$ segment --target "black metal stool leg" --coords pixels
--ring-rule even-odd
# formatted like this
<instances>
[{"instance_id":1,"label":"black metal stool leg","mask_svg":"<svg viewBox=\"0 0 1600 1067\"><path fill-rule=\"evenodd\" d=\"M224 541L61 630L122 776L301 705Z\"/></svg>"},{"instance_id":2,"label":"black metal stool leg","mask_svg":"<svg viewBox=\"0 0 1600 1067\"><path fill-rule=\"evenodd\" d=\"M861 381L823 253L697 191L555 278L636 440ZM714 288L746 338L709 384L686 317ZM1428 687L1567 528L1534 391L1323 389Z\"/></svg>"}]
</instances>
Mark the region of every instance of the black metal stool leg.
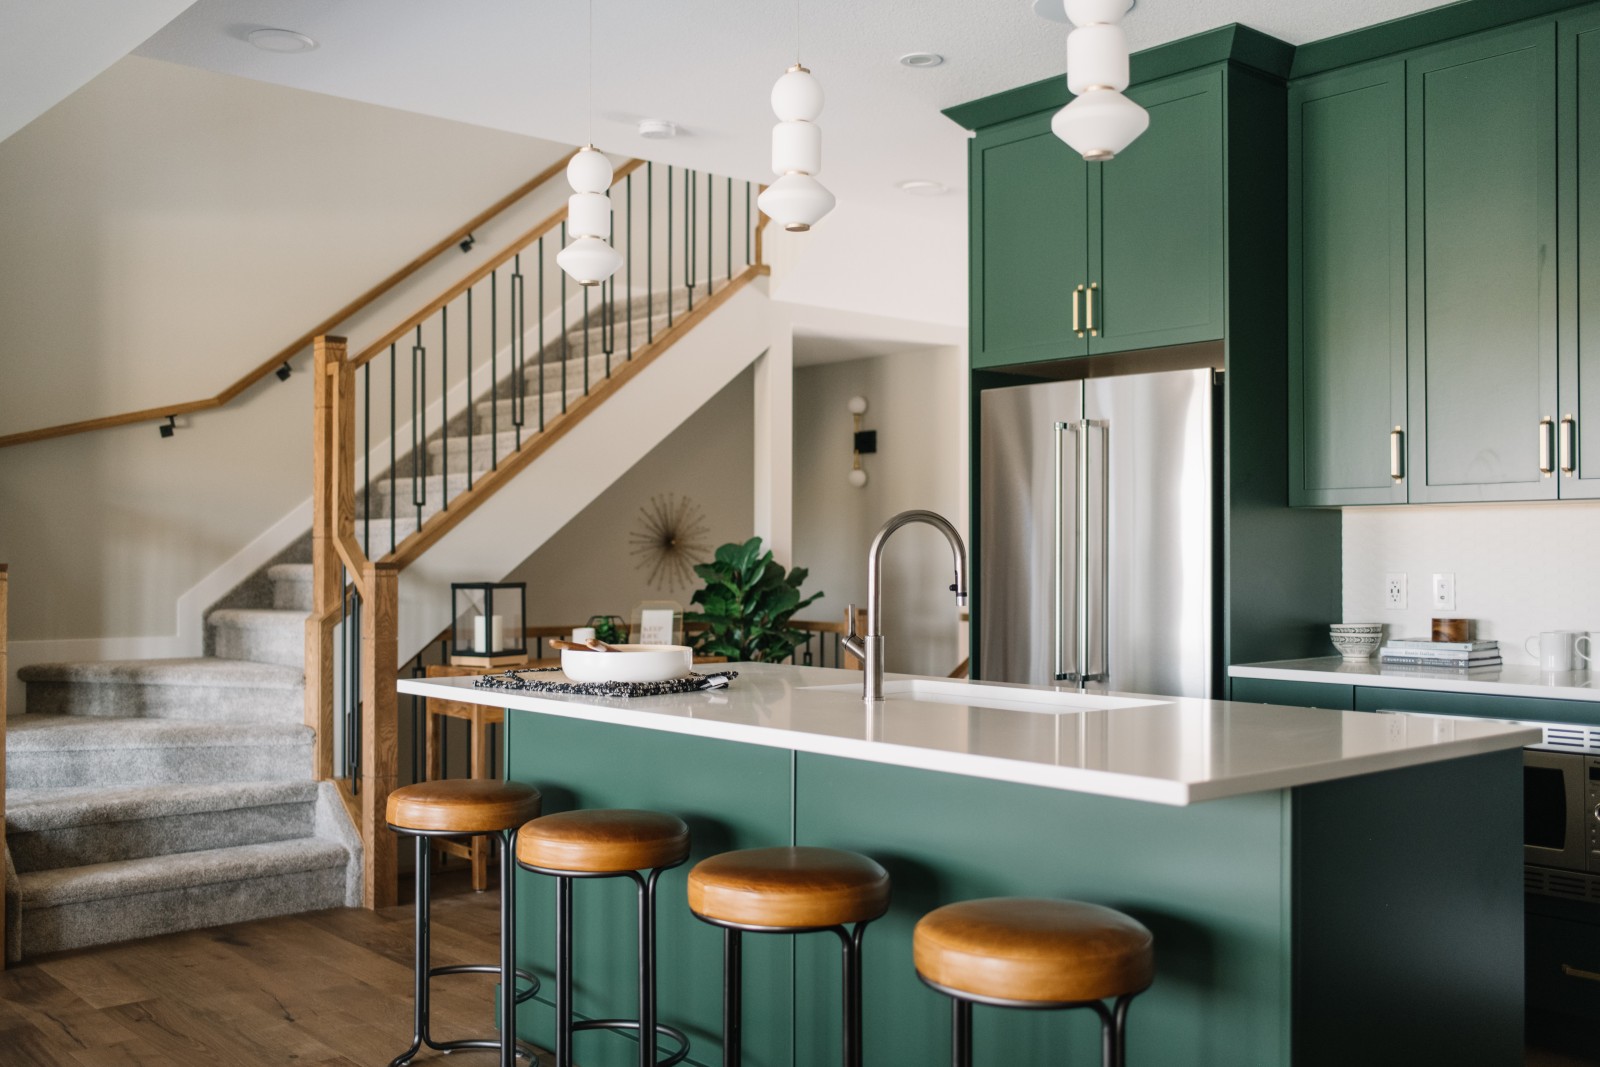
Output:
<instances>
[{"instance_id":1,"label":"black metal stool leg","mask_svg":"<svg viewBox=\"0 0 1600 1067\"><path fill-rule=\"evenodd\" d=\"M1126 1057L1126 1024L1127 1014L1133 998L1133 995L1126 995L1118 998L1113 1009L1113 1026L1115 1042L1115 1048L1114 1057L1111 1063L1111 1067L1125 1067Z\"/></svg>"},{"instance_id":2,"label":"black metal stool leg","mask_svg":"<svg viewBox=\"0 0 1600 1067\"><path fill-rule=\"evenodd\" d=\"M843 1067L861 1067L863 1054L861 945L867 923L857 923L852 933L842 926L836 929L842 941L843 990Z\"/></svg>"},{"instance_id":3,"label":"black metal stool leg","mask_svg":"<svg viewBox=\"0 0 1600 1067\"><path fill-rule=\"evenodd\" d=\"M414 919L414 1037L409 1048L391 1061L390 1067L401 1067L409 1062L422 1047L427 1035L427 996L429 985L430 957L428 939L429 872L428 868L429 846L427 837L418 835L416 839L416 857Z\"/></svg>"},{"instance_id":4,"label":"black metal stool leg","mask_svg":"<svg viewBox=\"0 0 1600 1067\"><path fill-rule=\"evenodd\" d=\"M971 1002L952 996L952 1067L972 1067L972 1006Z\"/></svg>"},{"instance_id":5,"label":"black metal stool leg","mask_svg":"<svg viewBox=\"0 0 1600 1067\"><path fill-rule=\"evenodd\" d=\"M556 877L556 910L557 926L556 935L557 977L555 997L555 1055L556 1067L572 1067L572 879L564 877Z\"/></svg>"},{"instance_id":6,"label":"black metal stool leg","mask_svg":"<svg viewBox=\"0 0 1600 1067\"><path fill-rule=\"evenodd\" d=\"M638 975L639 1061L640 1067L654 1067L657 1046L656 1015L654 906L655 886L659 871L652 871L648 877L638 881Z\"/></svg>"},{"instance_id":7,"label":"black metal stool leg","mask_svg":"<svg viewBox=\"0 0 1600 1067\"><path fill-rule=\"evenodd\" d=\"M515 1067L517 1047L515 936L515 902L514 898L515 878L514 846L515 828L504 831L501 840L500 872L501 878L500 1012L501 1024L500 1067Z\"/></svg>"},{"instance_id":8,"label":"black metal stool leg","mask_svg":"<svg viewBox=\"0 0 1600 1067\"><path fill-rule=\"evenodd\" d=\"M742 1060L742 935L740 930L725 926L724 931L723 1059L723 1067L740 1067Z\"/></svg>"}]
</instances>

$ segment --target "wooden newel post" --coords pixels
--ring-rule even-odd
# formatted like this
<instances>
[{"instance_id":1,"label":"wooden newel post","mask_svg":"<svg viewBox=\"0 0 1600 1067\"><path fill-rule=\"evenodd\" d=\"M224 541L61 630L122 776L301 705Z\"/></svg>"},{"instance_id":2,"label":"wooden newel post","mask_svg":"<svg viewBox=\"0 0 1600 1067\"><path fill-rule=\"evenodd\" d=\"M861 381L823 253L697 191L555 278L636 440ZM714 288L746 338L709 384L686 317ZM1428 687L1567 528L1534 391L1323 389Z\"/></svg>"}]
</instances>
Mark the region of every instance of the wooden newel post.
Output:
<instances>
[{"instance_id":1,"label":"wooden newel post","mask_svg":"<svg viewBox=\"0 0 1600 1067\"><path fill-rule=\"evenodd\" d=\"M398 903L397 840L386 824L387 798L398 782L398 657L399 567L392 563L368 563L363 576L361 712L363 717L360 790L362 833L364 844L364 897L367 908L389 907Z\"/></svg>"},{"instance_id":2,"label":"wooden newel post","mask_svg":"<svg viewBox=\"0 0 1600 1067\"><path fill-rule=\"evenodd\" d=\"M312 611L306 622L305 687L305 724L315 732L313 775L320 781L333 778L334 702L334 633L343 594L339 579L339 560L336 548L336 462L334 438L336 385L348 352L344 338L321 335L314 340L313 387L314 409L313 448Z\"/></svg>"}]
</instances>

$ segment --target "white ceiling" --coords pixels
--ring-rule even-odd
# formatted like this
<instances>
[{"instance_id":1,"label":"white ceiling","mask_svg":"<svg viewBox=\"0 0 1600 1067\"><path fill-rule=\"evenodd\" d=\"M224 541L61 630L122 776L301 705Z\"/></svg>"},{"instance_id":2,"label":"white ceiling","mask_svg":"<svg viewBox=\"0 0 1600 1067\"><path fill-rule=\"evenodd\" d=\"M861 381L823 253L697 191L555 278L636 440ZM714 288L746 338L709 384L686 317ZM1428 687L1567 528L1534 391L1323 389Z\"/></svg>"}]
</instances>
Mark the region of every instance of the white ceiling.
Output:
<instances>
[{"instance_id":1,"label":"white ceiling","mask_svg":"<svg viewBox=\"0 0 1600 1067\"><path fill-rule=\"evenodd\" d=\"M590 141L586 101L586 0L199 0L138 49L145 56L568 143ZM825 86L823 181L844 201L945 225L964 225L965 133L938 113L945 107L1063 72L1066 26L1038 18L1025 0L799 0L800 56ZM784 0L594 0L595 66L593 141L606 150L748 179L765 179L772 114L767 100L771 83L796 56L794 3ZM1437 6L1433 0L1142 0L1123 22L1132 47L1137 50L1237 21L1297 44ZM305 32L321 43L317 51L281 56L250 47L243 35L262 26ZM669 119L685 130L674 142L644 141L633 128L642 117ZM934 178L952 187L943 197L913 198L893 188L906 178ZM907 69L896 58L909 51L938 51L947 61L933 69Z\"/></svg>"}]
</instances>

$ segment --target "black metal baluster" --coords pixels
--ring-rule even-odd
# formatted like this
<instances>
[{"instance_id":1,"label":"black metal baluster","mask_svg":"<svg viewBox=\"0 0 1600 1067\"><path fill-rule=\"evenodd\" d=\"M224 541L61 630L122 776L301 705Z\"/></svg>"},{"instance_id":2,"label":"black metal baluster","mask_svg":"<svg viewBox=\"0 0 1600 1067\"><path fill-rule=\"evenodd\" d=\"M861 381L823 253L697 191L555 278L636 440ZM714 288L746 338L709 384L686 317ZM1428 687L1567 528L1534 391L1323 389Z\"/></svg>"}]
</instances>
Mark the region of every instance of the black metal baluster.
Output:
<instances>
[{"instance_id":1,"label":"black metal baluster","mask_svg":"<svg viewBox=\"0 0 1600 1067\"><path fill-rule=\"evenodd\" d=\"M490 438L491 460L491 471L498 468L498 371L497 367L498 333L498 296L497 271L491 271L491 342L491 431Z\"/></svg>"},{"instance_id":2,"label":"black metal baluster","mask_svg":"<svg viewBox=\"0 0 1600 1067\"><path fill-rule=\"evenodd\" d=\"M614 271L605 284L609 289L609 294L603 286L602 293L602 350L605 356L605 375L608 379L611 375L611 358L614 348L615 335L614 324L616 275ZM608 212L608 230L613 250L615 246L615 218L613 210Z\"/></svg>"},{"instance_id":3,"label":"black metal baluster","mask_svg":"<svg viewBox=\"0 0 1600 1067\"><path fill-rule=\"evenodd\" d=\"M727 271L727 278L731 281L733 276L732 265L732 252L733 248L732 235L733 201L732 194L733 180L730 175L726 181L725 197L726 201L726 254L725 259Z\"/></svg>"},{"instance_id":4,"label":"black metal baluster","mask_svg":"<svg viewBox=\"0 0 1600 1067\"><path fill-rule=\"evenodd\" d=\"M545 426L546 351L545 332L545 271L544 238L540 236L536 256L538 267L538 363L539 367L538 396L539 429L542 433Z\"/></svg>"},{"instance_id":5,"label":"black metal baluster","mask_svg":"<svg viewBox=\"0 0 1600 1067\"><path fill-rule=\"evenodd\" d=\"M526 330L525 283L520 264L520 252L514 257L514 271L511 277L512 289L510 295L512 315L511 342L513 357L511 402L512 410L512 421L515 428L515 449L520 450L522 443L522 430L526 420L525 399L526 360L525 349Z\"/></svg>"},{"instance_id":6,"label":"black metal baluster","mask_svg":"<svg viewBox=\"0 0 1600 1067\"><path fill-rule=\"evenodd\" d=\"M420 530L423 519L422 512L426 502L426 464L422 458L426 445L425 418L426 375L426 351L421 339L421 325L416 326L412 357L411 391L412 395L412 470L413 474L412 501L415 508L417 525Z\"/></svg>"},{"instance_id":7,"label":"black metal baluster","mask_svg":"<svg viewBox=\"0 0 1600 1067\"><path fill-rule=\"evenodd\" d=\"M390 446L389 465L389 500L391 544L390 553L394 553L397 542L397 452L396 448L397 428L397 373L396 344L392 342L390 347L389 372L390 380L389 403L390 426L389 441Z\"/></svg>"},{"instance_id":8,"label":"black metal baluster","mask_svg":"<svg viewBox=\"0 0 1600 1067\"><path fill-rule=\"evenodd\" d=\"M745 181L745 231L746 239L745 262L748 267L751 263L753 258L752 244L753 236L751 213L752 196L751 191L751 182Z\"/></svg>"},{"instance_id":9,"label":"black metal baluster","mask_svg":"<svg viewBox=\"0 0 1600 1067\"><path fill-rule=\"evenodd\" d=\"M447 372L448 350L448 305L440 308L441 326L441 387L440 391L441 403L441 488L440 493L442 511L448 509L448 479L449 475L448 460L448 376Z\"/></svg>"},{"instance_id":10,"label":"black metal baluster","mask_svg":"<svg viewBox=\"0 0 1600 1067\"><path fill-rule=\"evenodd\" d=\"M706 294L708 299L713 290L714 260L714 177L709 172L706 176L707 186L707 193L706 216L707 220L706 233L707 242L706 247L707 252L706 273Z\"/></svg>"},{"instance_id":11,"label":"black metal baluster","mask_svg":"<svg viewBox=\"0 0 1600 1067\"><path fill-rule=\"evenodd\" d=\"M647 344L653 343L653 326L654 318L653 295L653 163L646 163L647 174L646 191L647 268Z\"/></svg>"},{"instance_id":12,"label":"black metal baluster","mask_svg":"<svg viewBox=\"0 0 1600 1067\"><path fill-rule=\"evenodd\" d=\"M467 368L466 379L467 383L466 396L467 426L467 488L470 492L473 482L473 438L475 434L475 400L473 390L473 291L470 285L466 292L466 364Z\"/></svg>"},{"instance_id":13,"label":"black metal baluster","mask_svg":"<svg viewBox=\"0 0 1600 1067\"><path fill-rule=\"evenodd\" d=\"M627 303L627 323L626 327L627 359L631 360L633 351L632 325L634 304L632 282L632 247L634 236L634 229L632 223L632 172L626 178L627 220L626 224L628 241L626 285Z\"/></svg>"},{"instance_id":14,"label":"black metal baluster","mask_svg":"<svg viewBox=\"0 0 1600 1067\"><path fill-rule=\"evenodd\" d=\"M697 280L696 263L696 209L694 193L696 171L686 170L684 180L684 212L685 234L684 240L685 268L685 280L687 295L687 311L692 312L694 304L694 288Z\"/></svg>"},{"instance_id":15,"label":"black metal baluster","mask_svg":"<svg viewBox=\"0 0 1600 1067\"><path fill-rule=\"evenodd\" d=\"M583 334L583 357L584 361L583 372L584 394L586 397L589 392L590 330L591 332L589 296L592 286L583 286L583 313L581 318Z\"/></svg>"},{"instance_id":16,"label":"black metal baluster","mask_svg":"<svg viewBox=\"0 0 1600 1067\"><path fill-rule=\"evenodd\" d=\"M370 531L371 525L371 508L370 499L372 478L370 456L371 412L370 363L361 365L364 410L363 423L363 449L362 453L363 475L363 531L362 550L372 556Z\"/></svg>"}]
</instances>

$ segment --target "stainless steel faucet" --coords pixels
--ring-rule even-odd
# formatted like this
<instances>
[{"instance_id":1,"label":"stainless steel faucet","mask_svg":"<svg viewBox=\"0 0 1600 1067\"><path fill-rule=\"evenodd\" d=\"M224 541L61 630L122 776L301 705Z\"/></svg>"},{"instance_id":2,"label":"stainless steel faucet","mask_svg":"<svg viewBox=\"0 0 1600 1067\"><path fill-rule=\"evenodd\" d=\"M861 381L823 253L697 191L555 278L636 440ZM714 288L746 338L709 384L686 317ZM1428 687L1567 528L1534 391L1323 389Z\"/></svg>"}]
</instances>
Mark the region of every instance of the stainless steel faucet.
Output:
<instances>
[{"instance_id":1,"label":"stainless steel faucet","mask_svg":"<svg viewBox=\"0 0 1600 1067\"><path fill-rule=\"evenodd\" d=\"M966 605L966 551L960 534L946 519L934 512L923 510L909 510L893 516L880 529L870 544L868 567L869 599L864 639L856 630L856 608L852 603L847 610L847 633L842 643L847 652L864 662L864 699L870 702L883 700L883 680L882 581L881 558L887 540L898 528L915 523L924 523L939 530L949 543L954 556L955 582L948 588L956 594L958 606Z\"/></svg>"}]
</instances>

